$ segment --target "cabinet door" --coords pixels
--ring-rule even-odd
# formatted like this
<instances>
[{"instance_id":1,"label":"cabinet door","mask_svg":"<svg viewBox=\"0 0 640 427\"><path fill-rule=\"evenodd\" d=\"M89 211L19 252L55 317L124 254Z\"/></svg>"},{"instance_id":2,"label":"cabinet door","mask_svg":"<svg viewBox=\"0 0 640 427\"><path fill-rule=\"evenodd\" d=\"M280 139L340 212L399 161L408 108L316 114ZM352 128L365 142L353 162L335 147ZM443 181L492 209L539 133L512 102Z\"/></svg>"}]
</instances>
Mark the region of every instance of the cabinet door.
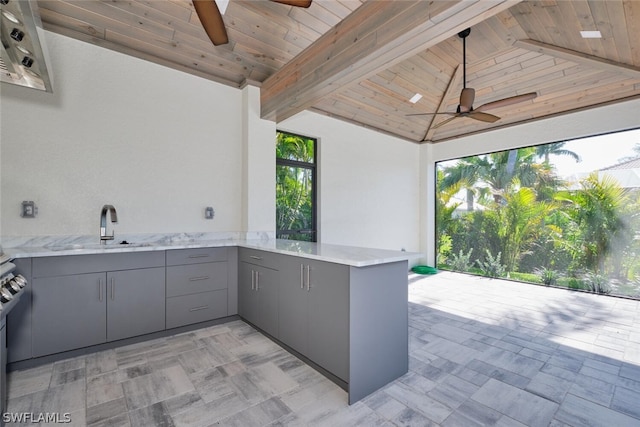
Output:
<instances>
[{"instance_id":1,"label":"cabinet door","mask_svg":"<svg viewBox=\"0 0 640 427\"><path fill-rule=\"evenodd\" d=\"M63 276L47 278L35 278L32 282L32 334L33 356L36 357L74 349L106 342L106 273L94 273L68 276Z\"/></svg>"},{"instance_id":2,"label":"cabinet door","mask_svg":"<svg viewBox=\"0 0 640 427\"><path fill-rule=\"evenodd\" d=\"M239 267L238 284L238 314L252 324L257 325L258 321L258 301L257 292L255 292L255 273L254 266L245 262L241 262Z\"/></svg>"},{"instance_id":3,"label":"cabinet door","mask_svg":"<svg viewBox=\"0 0 640 427\"><path fill-rule=\"evenodd\" d=\"M277 271L262 267L254 266L253 268L255 276L255 287L258 298L257 307L258 313L256 326L257 326L272 336L278 339L278 290Z\"/></svg>"},{"instance_id":4,"label":"cabinet door","mask_svg":"<svg viewBox=\"0 0 640 427\"><path fill-rule=\"evenodd\" d=\"M279 286L278 305L279 339L284 343L300 353L307 354L308 329L307 331L308 315L308 292L306 286L306 265L301 258L294 257L286 257L279 271Z\"/></svg>"},{"instance_id":5,"label":"cabinet door","mask_svg":"<svg viewBox=\"0 0 640 427\"><path fill-rule=\"evenodd\" d=\"M348 381L349 367L349 266L319 261L311 261L307 263L310 267L309 277L310 287L308 305L308 348L307 357L343 380Z\"/></svg>"},{"instance_id":6,"label":"cabinet door","mask_svg":"<svg viewBox=\"0 0 640 427\"><path fill-rule=\"evenodd\" d=\"M113 272L107 273L107 340L111 341L163 330L165 326L165 268L154 268Z\"/></svg>"}]
</instances>

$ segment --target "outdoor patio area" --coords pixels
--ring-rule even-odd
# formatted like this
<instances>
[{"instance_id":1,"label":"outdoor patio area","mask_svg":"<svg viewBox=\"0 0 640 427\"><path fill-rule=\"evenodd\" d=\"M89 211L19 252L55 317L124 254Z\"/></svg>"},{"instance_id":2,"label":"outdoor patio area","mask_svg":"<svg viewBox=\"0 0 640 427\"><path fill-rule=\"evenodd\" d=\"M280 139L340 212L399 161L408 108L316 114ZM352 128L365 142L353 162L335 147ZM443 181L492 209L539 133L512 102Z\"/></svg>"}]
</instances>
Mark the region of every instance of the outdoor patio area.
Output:
<instances>
[{"instance_id":1,"label":"outdoor patio area","mask_svg":"<svg viewBox=\"0 0 640 427\"><path fill-rule=\"evenodd\" d=\"M409 275L409 302L410 372L350 407L346 392L241 320L51 363L9 374L9 413L68 413L72 426L164 426L168 427L253 426L413 426L471 427L476 426L600 426L607 427L640 426L640 302L636 301L446 272L428 276Z\"/></svg>"},{"instance_id":2,"label":"outdoor patio area","mask_svg":"<svg viewBox=\"0 0 640 427\"><path fill-rule=\"evenodd\" d=\"M448 426L522 425L535 426L640 426L640 301L630 300L447 272L430 276L410 275L409 295L410 307L410 375L369 398L368 405L376 409L376 399L392 408L399 406L385 397L393 397L433 422Z\"/></svg>"}]
</instances>

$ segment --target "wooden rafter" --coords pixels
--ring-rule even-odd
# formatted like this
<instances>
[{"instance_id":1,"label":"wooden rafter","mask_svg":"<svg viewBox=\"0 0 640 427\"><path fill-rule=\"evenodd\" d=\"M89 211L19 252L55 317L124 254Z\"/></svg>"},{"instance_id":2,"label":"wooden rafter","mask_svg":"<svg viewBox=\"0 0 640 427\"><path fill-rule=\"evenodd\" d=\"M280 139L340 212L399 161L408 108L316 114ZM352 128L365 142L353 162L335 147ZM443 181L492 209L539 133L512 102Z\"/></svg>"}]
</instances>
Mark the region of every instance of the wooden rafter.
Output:
<instances>
[{"instance_id":1,"label":"wooden rafter","mask_svg":"<svg viewBox=\"0 0 640 427\"><path fill-rule=\"evenodd\" d=\"M450 99L456 92L460 90L460 82L462 78L462 66L457 66L444 94L437 108L436 113L441 113L445 112L446 100ZM431 140L434 134L436 129L433 128L433 126L436 122L437 115L433 115L428 127L427 132L421 142L426 142Z\"/></svg>"},{"instance_id":2,"label":"wooden rafter","mask_svg":"<svg viewBox=\"0 0 640 427\"><path fill-rule=\"evenodd\" d=\"M383 1L369 0L357 9L265 81L261 93L261 116L268 119L283 120L310 107L319 100L371 76L452 36L464 29L499 13L518 3L520 0L488 1L477 0L458 2L396 1Z\"/></svg>"}]
</instances>

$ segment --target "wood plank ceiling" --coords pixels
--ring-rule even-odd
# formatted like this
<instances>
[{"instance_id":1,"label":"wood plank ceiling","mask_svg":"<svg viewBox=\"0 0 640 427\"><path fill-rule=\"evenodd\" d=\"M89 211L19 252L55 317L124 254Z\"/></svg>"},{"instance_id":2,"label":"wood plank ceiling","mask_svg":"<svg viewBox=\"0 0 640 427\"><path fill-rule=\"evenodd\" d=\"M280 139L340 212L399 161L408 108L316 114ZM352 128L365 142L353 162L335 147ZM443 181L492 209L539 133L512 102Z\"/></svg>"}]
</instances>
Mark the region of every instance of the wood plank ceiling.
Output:
<instances>
[{"instance_id":1,"label":"wood plank ceiling","mask_svg":"<svg viewBox=\"0 0 640 427\"><path fill-rule=\"evenodd\" d=\"M38 0L39 10L45 29L235 87L248 83L262 86L263 116L280 121L305 108L418 143L440 141L640 96L640 0L443 1L315 0L307 10L264 0L231 0L224 16L230 44L214 47L207 37L189 0L87 0ZM502 118L493 124L462 117L438 128L432 127L449 116L443 115L407 116L416 113L455 112L462 87L462 42L457 33L467 27L473 28L467 40L467 87L476 88L475 107L498 99L531 92L539 94L535 99L489 112ZM580 30L601 31L602 39L583 39ZM417 92L423 96L415 105L408 101Z\"/></svg>"}]
</instances>

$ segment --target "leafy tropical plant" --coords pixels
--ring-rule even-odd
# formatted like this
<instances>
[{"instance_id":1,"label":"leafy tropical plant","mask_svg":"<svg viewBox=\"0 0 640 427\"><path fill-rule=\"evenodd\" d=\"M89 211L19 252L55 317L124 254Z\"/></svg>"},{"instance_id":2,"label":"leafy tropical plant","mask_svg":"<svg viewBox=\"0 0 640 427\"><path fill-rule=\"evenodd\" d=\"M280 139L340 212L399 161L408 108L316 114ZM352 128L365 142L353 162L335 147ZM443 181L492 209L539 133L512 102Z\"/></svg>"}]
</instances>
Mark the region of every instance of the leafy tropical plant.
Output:
<instances>
[{"instance_id":1,"label":"leafy tropical plant","mask_svg":"<svg viewBox=\"0 0 640 427\"><path fill-rule=\"evenodd\" d=\"M584 262L587 268L596 273L604 273L605 261L611 247L612 241L623 233L625 229L625 224L621 215L621 208L625 201L625 190L610 176L599 177L597 173L593 173L580 182L581 188L576 191L565 191L558 194L556 199L572 204L566 212L575 224L573 242L576 256L584 256Z\"/></svg>"},{"instance_id":2,"label":"leafy tropical plant","mask_svg":"<svg viewBox=\"0 0 640 427\"><path fill-rule=\"evenodd\" d=\"M600 274L589 272L583 278L582 282L585 290L596 293L601 294L607 294L611 293L611 287L609 281L606 276Z\"/></svg>"},{"instance_id":3,"label":"leafy tropical plant","mask_svg":"<svg viewBox=\"0 0 640 427\"><path fill-rule=\"evenodd\" d=\"M473 250L471 247L466 255L461 249L458 254L453 254L450 261L450 265L453 270L463 272L469 271L473 265L473 262L470 261Z\"/></svg>"},{"instance_id":4,"label":"leafy tropical plant","mask_svg":"<svg viewBox=\"0 0 640 427\"><path fill-rule=\"evenodd\" d=\"M486 260L481 260L479 259L475 261L479 267L483 272L484 275L493 278L501 277L505 275L505 266L501 262L501 251L494 257L489 250L486 250Z\"/></svg>"},{"instance_id":5,"label":"leafy tropical plant","mask_svg":"<svg viewBox=\"0 0 640 427\"><path fill-rule=\"evenodd\" d=\"M547 286L555 286L557 283L559 276L560 276L558 272L552 269L549 269L545 267L541 267L534 270L534 271L541 281L543 283Z\"/></svg>"}]
</instances>

